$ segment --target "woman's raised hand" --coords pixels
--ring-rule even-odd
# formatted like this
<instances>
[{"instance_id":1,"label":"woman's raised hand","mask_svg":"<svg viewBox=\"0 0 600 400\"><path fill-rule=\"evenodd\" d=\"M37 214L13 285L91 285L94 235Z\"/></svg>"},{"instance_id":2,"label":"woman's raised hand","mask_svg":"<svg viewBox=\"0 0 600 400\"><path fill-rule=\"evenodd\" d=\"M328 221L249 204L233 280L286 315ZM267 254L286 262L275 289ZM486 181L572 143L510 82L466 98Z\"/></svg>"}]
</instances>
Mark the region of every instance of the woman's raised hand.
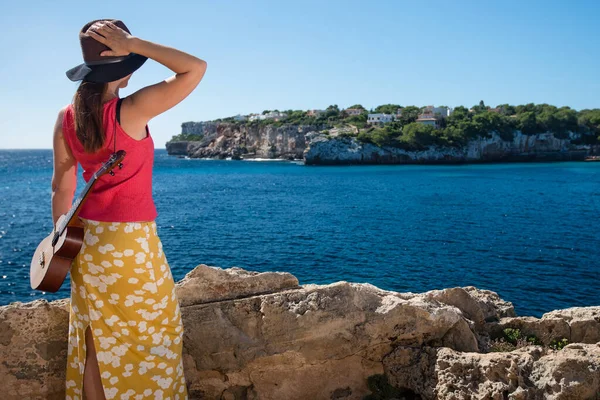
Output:
<instances>
[{"instance_id":1,"label":"woman's raised hand","mask_svg":"<svg viewBox=\"0 0 600 400\"><path fill-rule=\"evenodd\" d=\"M111 50L104 51L99 55L104 56L124 56L130 54L131 52L130 48L133 36L111 22L107 21L99 21L90 26L86 33L103 44L109 47Z\"/></svg>"}]
</instances>

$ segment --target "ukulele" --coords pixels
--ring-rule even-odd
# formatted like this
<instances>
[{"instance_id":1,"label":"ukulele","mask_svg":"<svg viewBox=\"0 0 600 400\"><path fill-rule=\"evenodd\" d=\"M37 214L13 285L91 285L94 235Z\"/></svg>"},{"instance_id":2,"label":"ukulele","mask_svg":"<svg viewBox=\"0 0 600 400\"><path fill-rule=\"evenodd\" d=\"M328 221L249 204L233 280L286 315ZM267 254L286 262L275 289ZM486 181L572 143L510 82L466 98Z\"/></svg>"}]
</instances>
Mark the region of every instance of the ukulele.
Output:
<instances>
[{"instance_id":1,"label":"ukulele","mask_svg":"<svg viewBox=\"0 0 600 400\"><path fill-rule=\"evenodd\" d=\"M114 175L113 169L117 165L122 169L122 161L127 153L123 149L115 153L95 172L73 204L68 213L60 216L52 233L42 240L33 255L30 267L30 283L32 289L53 292L58 291L65 279L75 258L81 249L84 236L84 225L78 217L78 213L98 178L107 173Z\"/></svg>"}]
</instances>

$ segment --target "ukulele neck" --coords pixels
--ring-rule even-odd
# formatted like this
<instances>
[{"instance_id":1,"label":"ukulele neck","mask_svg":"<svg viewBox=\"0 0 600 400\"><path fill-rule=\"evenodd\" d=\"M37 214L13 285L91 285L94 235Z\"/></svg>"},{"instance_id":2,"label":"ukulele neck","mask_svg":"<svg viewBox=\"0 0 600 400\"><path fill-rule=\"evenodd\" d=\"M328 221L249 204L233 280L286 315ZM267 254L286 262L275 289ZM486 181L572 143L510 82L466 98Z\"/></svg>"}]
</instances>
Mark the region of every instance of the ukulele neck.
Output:
<instances>
[{"instance_id":1,"label":"ukulele neck","mask_svg":"<svg viewBox=\"0 0 600 400\"><path fill-rule=\"evenodd\" d=\"M69 225L81 225L76 219L83 204L98 178L107 173L114 175L113 168L117 165L122 169L122 161L126 154L125 150L119 150L111 155L108 161L104 163L100 169L94 173L91 179L87 183L82 193L78 196L73 205L57 229L52 240L52 246L55 246L61 236Z\"/></svg>"},{"instance_id":2,"label":"ukulele neck","mask_svg":"<svg viewBox=\"0 0 600 400\"><path fill-rule=\"evenodd\" d=\"M84 202L97 180L97 176L95 173L91 179L90 179L81 193L76 199L73 204L71 208L61 223L58 227L52 241L52 245L55 246L59 238L64 232L67 227L72 224L72 223L78 215Z\"/></svg>"}]
</instances>

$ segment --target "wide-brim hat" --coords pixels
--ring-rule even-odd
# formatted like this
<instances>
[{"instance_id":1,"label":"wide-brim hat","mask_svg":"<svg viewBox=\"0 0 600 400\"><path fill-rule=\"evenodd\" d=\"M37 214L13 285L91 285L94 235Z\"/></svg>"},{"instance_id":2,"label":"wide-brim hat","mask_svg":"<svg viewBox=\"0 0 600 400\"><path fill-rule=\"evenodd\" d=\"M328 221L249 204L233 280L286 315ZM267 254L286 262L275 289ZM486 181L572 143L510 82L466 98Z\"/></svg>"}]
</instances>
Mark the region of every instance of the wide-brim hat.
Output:
<instances>
[{"instance_id":1,"label":"wide-brim hat","mask_svg":"<svg viewBox=\"0 0 600 400\"><path fill-rule=\"evenodd\" d=\"M129 33L131 33L122 21L114 19L99 19L87 23L80 31L79 37L84 61L85 62L66 71L67 77L73 81L79 81L81 80L98 83L104 83L114 81L122 78L130 74L140 68L146 61L147 57L134 53L125 56L101 56L101 52L111 49L87 34L88 29L95 23L101 21L109 21Z\"/></svg>"}]
</instances>

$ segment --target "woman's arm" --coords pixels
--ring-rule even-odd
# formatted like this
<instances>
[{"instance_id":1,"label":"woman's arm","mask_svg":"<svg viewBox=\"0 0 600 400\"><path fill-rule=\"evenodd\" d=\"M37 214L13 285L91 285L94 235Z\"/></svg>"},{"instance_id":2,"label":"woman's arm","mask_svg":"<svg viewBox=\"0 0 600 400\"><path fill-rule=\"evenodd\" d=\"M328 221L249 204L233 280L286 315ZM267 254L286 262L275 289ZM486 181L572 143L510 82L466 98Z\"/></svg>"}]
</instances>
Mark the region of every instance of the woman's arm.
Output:
<instances>
[{"instance_id":1,"label":"woman's arm","mask_svg":"<svg viewBox=\"0 0 600 400\"><path fill-rule=\"evenodd\" d=\"M65 109L60 109L54 128L53 141L53 149L54 167L51 186L52 186L51 205L52 211L53 225L55 226L58 219L62 214L66 214L71 207L76 188L77 176L77 164L64 137L62 127Z\"/></svg>"},{"instance_id":2,"label":"woman's arm","mask_svg":"<svg viewBox=\"0 0 600 400\"><path fill-rule=\"evenodd\" d=\"M133 38L131 50L135 53L143 55L155 60L170 69L176 74L161 82L143 88L129 96L131 107L135 113L145 116L147 120L168 110L186 98L197 86L204 76L207 66L205 61L178 50L150 42L137 38Z\"/></svg>"},{"instance_id":3,"label":"woman's arm","mask_svg":"<svg viewBox=\"0 0 600 400\"><path fill-rule=\"evenodd\" d=\"M180 102L189 95L202 79L208 64L203 60L179 50L147 41L130 35L125 31L110 22L99 22L91 26L88 34L112 49L102 53L103 56L119 56L134 53L142 55L155 60L173 71L175 75L159 83L145 87L128 96L123 100L122 107L123 113L133 117L136 121L136 125L144 126L150 119L168 110Z\"/></svg>"}]
</instances>

